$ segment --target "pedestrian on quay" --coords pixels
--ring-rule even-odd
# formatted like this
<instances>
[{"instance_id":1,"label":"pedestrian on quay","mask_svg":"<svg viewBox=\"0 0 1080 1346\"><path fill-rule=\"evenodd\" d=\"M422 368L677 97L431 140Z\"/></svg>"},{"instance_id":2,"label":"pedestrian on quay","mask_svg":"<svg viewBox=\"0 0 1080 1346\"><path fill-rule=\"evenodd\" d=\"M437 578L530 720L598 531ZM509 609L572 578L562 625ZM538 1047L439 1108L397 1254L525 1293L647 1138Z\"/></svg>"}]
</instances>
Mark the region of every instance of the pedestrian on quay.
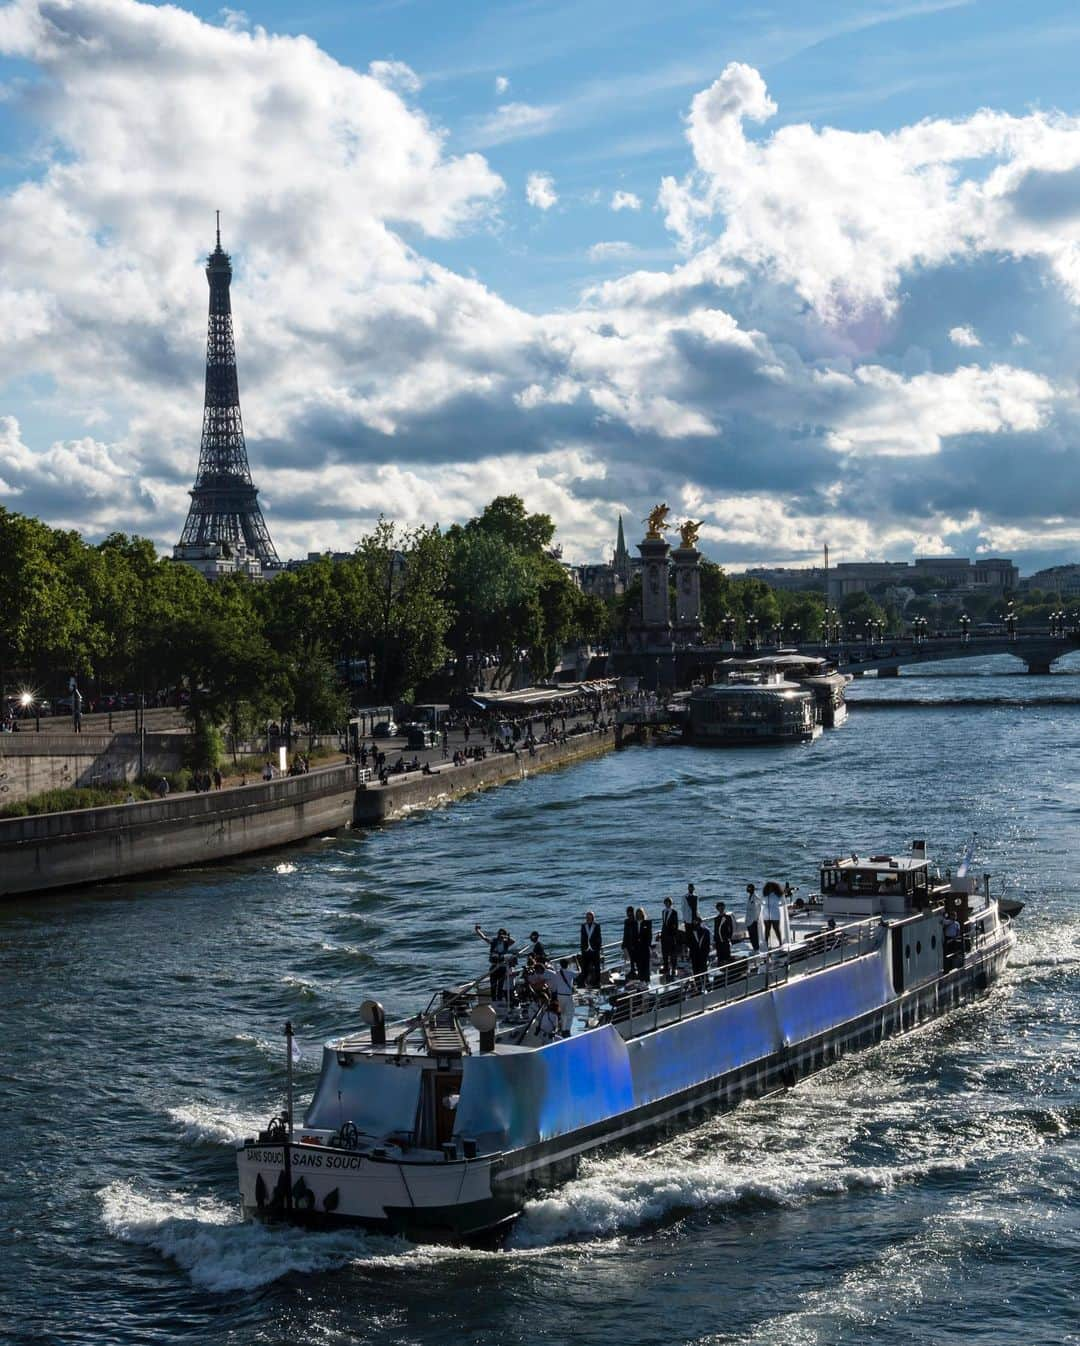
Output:
<instances>
[{"instance_id":1,"label":"pedestrian on quay","mask_svg":"<svg viewBox=\"0 0 1080 1346\"><path fill-rule=\"evenodd\" d=\"M214 788L220 791L223 787L223 776L220 768L215 767L213 774Z\"/></svg>"},{"instance_id":2,"label":"pedestrian on quay","mask_svg":"<svg viewBox=\"0 0 1080 1346\"><path fill-rule=\"evenodd\" d=\"M598 989L600 984L602 937L601 927L596 921L594 913L590 910L586 914L585 919L580 928L580 956L582 979L587 987Z\"/></svg>"}]
</instances>

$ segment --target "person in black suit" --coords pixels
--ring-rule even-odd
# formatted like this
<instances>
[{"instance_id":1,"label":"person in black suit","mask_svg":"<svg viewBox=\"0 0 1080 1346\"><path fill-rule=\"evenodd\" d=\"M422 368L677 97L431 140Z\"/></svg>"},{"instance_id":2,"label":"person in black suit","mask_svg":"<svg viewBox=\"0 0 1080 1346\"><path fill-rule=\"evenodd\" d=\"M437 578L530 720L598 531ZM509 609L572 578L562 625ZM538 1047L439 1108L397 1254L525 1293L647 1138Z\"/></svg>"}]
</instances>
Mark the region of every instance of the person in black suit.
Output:
<instances>
[{"instance_id":1,"label":"person in black suit","mask_svg":"<svg viewBox=\"0 0 1080 1346\"><path fill-rule=\"evenodd\" d=\"M731 946L734 934L734 924L732 916L728 913L724 902L720 901L715 904L717 913L713 923L713 945L716 955L717 966L721 967L731 961Z\"/></svg>"},{"instance_id":2,"label":"person in black suit","mask_svg":"<svg viewBox=\"0 0 1080 1346\"><path fill-rule=\"evenodd\" d=\"M588 911L580 929L580 946L582 978L587 987L600 988L600 963L602 943L601 927L596 921L593 911Z\"/></svg>"},{"instance_id":3,"label":"person in black suit","mask_svg":"<svg viewBox=\"0 0 1080 1346\"><path fill-rule=\"evenodd\" d=\"M508 984L508 974L512 959L513 939L504 927L499 928L495 937L488 937L478 923L474 928L476 935L489 944L490 989L491 1001L507 1000Z\"/></svg>"},{"instance_id":4,"label":"person in black suit","mask_svg":"<svg viewBox=\"0 0 1080 1346\"><path fill-rule=\"evenodd\" d=\"M648 985L651 975L652 924L643 908L638 907L635 912L631 963L634 975Z\"/></svg>"},{"instance_id":5,"label":"person in black suit","mask_svg":"<svg viewBox=\"0 0 1080 1346\"><path fill-rule=\"evenodd\" d=\"M691 926L689 938L689 947L692 971L698 979L698 988L703 989L704 975L707 969L710 946L710 939L708 929L702 924L700 916L695 916Z\"/></svg>"},{"instance_id":6,"label":"person in black suit","mask_svg":"<svg viewBox=\"0 0 1080 1346\"><path fill-rule=\"evenodd\" d=\"M635 929L635 908L629 904L625 909L621 947L626 960L633 970L634 964Z\"/></svg>"},{"instance_id":7,"label":"person in black suit","mask_svg":"<svg viewBox=\"0 0 1080 1346\"><path fill-rule=\"evenodd\" d=\"M677 962L679 939L679 917L670 897L664 899L661 921L660 936L661 952L663 964L663 975L666 980L677 976Z\"/></svg>"}]
</instances>

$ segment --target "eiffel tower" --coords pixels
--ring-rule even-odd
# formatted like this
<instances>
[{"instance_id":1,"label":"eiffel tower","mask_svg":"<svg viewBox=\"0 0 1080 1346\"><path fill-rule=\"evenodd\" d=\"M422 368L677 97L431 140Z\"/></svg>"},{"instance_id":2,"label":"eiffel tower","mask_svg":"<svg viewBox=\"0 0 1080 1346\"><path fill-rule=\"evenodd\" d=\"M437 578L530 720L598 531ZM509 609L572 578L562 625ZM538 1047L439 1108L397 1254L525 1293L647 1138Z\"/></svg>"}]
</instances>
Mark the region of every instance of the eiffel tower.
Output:
<instances>
[{"instance_id":1,"label":"eiffel tower","mask_svg":"<svg viewBox=\"0 0 1080 1346\"><path fill-rule=\"evenodd\" d=\"M230 296L232 272L230 257L221 247L220 215L218 211L216 248L207 259L206 274L210 289L204 412L199 463L195 484L190 493L192 501L179 544L174 549L174 559L189 562L210 576L238 569L257 575L260 567L277 567L281 565L259 506L250 473L240 410Z\"/></svg>"}]
</instances>

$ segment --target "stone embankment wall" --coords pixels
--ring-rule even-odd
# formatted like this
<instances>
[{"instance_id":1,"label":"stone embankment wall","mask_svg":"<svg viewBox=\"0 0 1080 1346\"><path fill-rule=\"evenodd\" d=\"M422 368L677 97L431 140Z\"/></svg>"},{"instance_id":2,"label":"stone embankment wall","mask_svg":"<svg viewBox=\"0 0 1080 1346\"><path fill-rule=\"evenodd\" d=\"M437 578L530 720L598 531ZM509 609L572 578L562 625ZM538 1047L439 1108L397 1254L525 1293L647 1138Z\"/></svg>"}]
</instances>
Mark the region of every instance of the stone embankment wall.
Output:
<instances>
[{"instance_id":1,"label":"stone embankment wall","mask_svg":"<svg viewBox=\"0 0 1080 1346\"><path fill-rule=\"evenodd\" d=\"M412 811L441 804L476 790L518 779L607 751L615 746L614 732L611 728L571 735L565 743L537 745L535 757L522 748L517 757L511 753L494 754L480 761L457 766L446 763L433 767L431 774L411 773L406 778L393 778L384 786L369 781L357 791L355 817L358 823L380 823L400 818Z\"/></svg>"},{"instance_id":2,"label":"stone embankment wall","mask_svg":"<svg viewBox=\"0 0 1080 1346\"><path fill-rule=\"evenodd\" d=\"M436 806L465 794L603 753L615 746L614 732L610 729L571 735L565 743L538 746L535 754L498 754L457 767L443 762L428 775L413 773L383 785L359 781L359 769L351 764L316 769L305 775L200 794L184 794L163 800L0 820L0 897L34 893L215 861L291 843L349 825L381 823L402 817L414 810Z\"/></svg>"},{"instance_id":3,"label":"stone embankment wall","mask_svg":"<svg viewBox=\"0 0 1080 1346\"><path fill-rule=\"evenodd\" d=\"M130 782L137 779L140 765L139 735L134 733L117 734L36 732L31 731L0 735L0 804L14 803L51 789ZM167 775L181 768L185 735L181 733L146 733L144 747L144 771Z\"/></svg>"},{"instance_id":4,"label":"stone embankment wall","mask_svg":"<svg viewBox=\"0 0 1080 1346\"><path fill-rule=\"evenodd\" d=\"M200 794L184 794L163 800L0 820L0 896L13 896L209 862L274 847L345 826L352 821L358 769L345 765L314 770L305 775Z\"/></svg>"}]
</instances>

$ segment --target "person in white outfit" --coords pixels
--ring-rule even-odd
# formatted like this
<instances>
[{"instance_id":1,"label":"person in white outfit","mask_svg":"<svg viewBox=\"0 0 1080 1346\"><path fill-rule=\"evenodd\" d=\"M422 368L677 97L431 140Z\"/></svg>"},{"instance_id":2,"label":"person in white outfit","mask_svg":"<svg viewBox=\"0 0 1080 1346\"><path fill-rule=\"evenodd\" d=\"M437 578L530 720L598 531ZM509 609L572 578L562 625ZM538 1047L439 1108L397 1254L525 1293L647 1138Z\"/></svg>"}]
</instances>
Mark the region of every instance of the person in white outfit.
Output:
<instances>
[{"instance_id":1,"label":"person in white outfit","mask_svg":"<svg viewBox=\"0 0 1080 1346\"><path fill-rule=\"evenodd\" d=\"M758 951L764 944L763 935L763 901L754 884L750 883L746 887L747 897L746 920L747 935L754 950Z\"/></svg>"},{"instance_id":2,"label":"person in white outfit","mask_svg":"<svg viewBox=\"0 0 1080 1346\"><path fill-rule=\"evenodd\" d=\"M775 933L778 948L791 942L791 931L787 903L780 885L775 882L766 882L763 890L764 906L763 910L764 920L764 947L768 948L770 944L770 935Z\"/></svg>"},{"instance_id":3,"label":"person in white outfit","mask_svg":"<svg viewBox=\"0 0 1080 1346\"><path fill-rule=\"evenodd\" d=\"M574 1011L573 993L577 974L569 959L564 958L555 972L557 1001L559 1014L559 1030L562 1036L567 1037L571 1034Z\"/></svg>"}]
</instances>

